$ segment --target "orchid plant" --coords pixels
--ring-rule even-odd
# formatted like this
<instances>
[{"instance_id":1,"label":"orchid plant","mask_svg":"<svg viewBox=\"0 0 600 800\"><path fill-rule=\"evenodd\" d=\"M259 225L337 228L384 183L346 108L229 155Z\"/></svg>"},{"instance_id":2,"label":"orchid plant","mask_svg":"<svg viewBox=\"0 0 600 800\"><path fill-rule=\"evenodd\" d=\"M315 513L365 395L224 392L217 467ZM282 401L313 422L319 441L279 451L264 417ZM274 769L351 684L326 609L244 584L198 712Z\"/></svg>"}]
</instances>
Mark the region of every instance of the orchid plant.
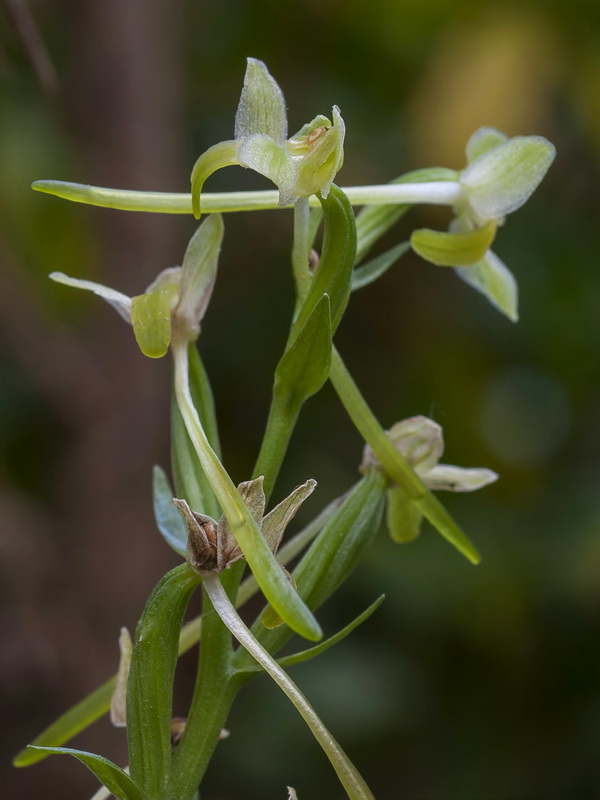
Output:
<instances>
[{"instance_id":1,"label":"orchid plant","mask_svg":"<svg viewBox=\"0 0 600 800\"><path fill-rule=\"evenodd\" d=\"M151 358L173 355L172 478L159 466L153 470L153 502L158 532L183 560L154 587L132 639L125 629L119 638L121 657L116 675L45 730L14 759L17 767L32 764L52 753L71 754L87 765L103 785L95 797L114 795L121 800L191 800L196 796L239 690L264 670L291 701L328 757L348 797L358 800L374 797L369 786L287 672L287 668L325 652L375 612L381 597L340 632L324 640L316 612L350 575L384 520L394 541L404 544L418 537L424 519L475 565L479 552L431 491L474 491L498 479L494 471L439 464L443 449L442 427L422 415L396 423L386 432L361 394L332 341L352 293L377 279L410 249L434 264L452 267L510 320L517 320L516 279L490 249L499 226L530 197L554 159L554 146L538 135L511 138L489 127L477 131L466 145L467 167L461 172L439 168L416 171L384 185L339 188L334 182L344 159L345 125L336 105L330 119L320 114L289 138L285 98L264 63L249 58L232 140L217 143L199 157L192 170L191 194L165 194L106 189L54 181L37 181L34 189L75 201L132 211L205 215L183 255L181 266L164 269L144 292L131 298L112 288L53 271L51 279L96 294L108 302L132 328L141 352ZM236 487L221 459L215 405L196 343L217 277L225 213L273 208L294 208L294 227L291 262L296 294L288 337L274 375L271 406L253 474ZM298 508L317 488L310 477L268 512L270 498L303 404L330 379L344 408L366 443L359 479L343 496L329 501L309 525L279 545ZM366 261L370 249L413 204L445 204L455 211L449 231L415 230L409 239ZM122 768L100 756L62 746L110 709L113 724L126 726L130 764ZM203 187L215 170L241 165L271 179L276 191L206 194ZM186 719L172 719L172 699L177 657L200 642L197 679ZM267 604L249 628L241 619L237 609L259 591ZM316 644L281 658L277 653L296 634ZM202 616L183 624L190 597L202 589ZM314 242L322 224L323 242L318 254ZM301 555L291 575L284 566ZM353 206L364 206L355 218Z\"/></svg>"}]
</instances>

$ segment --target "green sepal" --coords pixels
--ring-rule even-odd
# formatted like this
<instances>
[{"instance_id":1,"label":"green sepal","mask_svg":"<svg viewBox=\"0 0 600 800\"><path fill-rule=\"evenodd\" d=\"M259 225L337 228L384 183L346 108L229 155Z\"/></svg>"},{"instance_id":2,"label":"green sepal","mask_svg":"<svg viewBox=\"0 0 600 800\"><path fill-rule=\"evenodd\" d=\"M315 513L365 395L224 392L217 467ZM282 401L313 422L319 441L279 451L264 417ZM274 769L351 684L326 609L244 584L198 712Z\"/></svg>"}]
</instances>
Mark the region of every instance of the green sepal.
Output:
<instances>
[{"instance_id":1,"label":"green sepal","mask_svg":"<svg viewBox=\"0 0 600 800\"><path fill-rule=\"evenodd\" d=\"M53 752L55 747L62 745L87 728L108 712L115 686L117 676L113 676L81 701L70 708L35 738L31 744L20 751L13 760L13 766L18 767L26 767L41 761Z\"/></svg>"},{"instance_id":2,"label":"green sepal","mask_svg":"<svg viewBox=\"0 0 600 800\"><path fill-rule=\"evenodd\" d=\"M489 250L482 260L471 266L457 267L456 272L462 279L486 297L490 303L513 322L518 322L518 285L513 275L503 262L497 257L493 251Z\"/></svg>"},{"instance_id":3,"label":"green sepal","mask_svg":"<svg viewBox=\"0 0 600 800\"><path fill-rule=\"evenodd\" d=\"M111 761L101 756L84 751L69 748L51 747L39 747L30 745L31 750L44 751L44 755L59 754L70 755L76 758L86 766L111 793L120 800L145 800L144 795L129 775Z\"/></svg>"},{"instance_id":4,"label":"green sepal","mask_svg":"<svg viewBox=\"0 0 600 800\"><path fill-rule=\"evenodd\" d=\"M366 205L356 217L357 241L357 247L356 264L360 262L376 242L411 208L410 204L389 204L385 205ZM457 181L459 176L458 172L445 168L428 168L410 172L392 181L391 185L407 183L414 183L448 181Z\"/></svg>"},{"instance_id":5,"label":"green sepal","mask_svg":"<svg viewBox=\"0 0 600 800\"><path fill-rule=\"evenodd\" d=\"M352 621L337 633L315 646L293 654L284 657L278 660L279 665L285 668L310 660L323 653L334 645L340 642L370 617L379 607L385 598L385 594L381 596L364 611ZM262 672L262 668L258 663L244 670L245 674ZM262 619L264 624L266 613L269 609L268 607L263 614Z\"/></svg>"},{"instance_id":6,"label":"green sepal","mask_svg":"<svg viewBox=\"0 0 600 800\"><path fill-rule=\"evenodd\" d=\"M467 232L442 232L429 229L420 229L413 232L410 241L413 250L424 259L438 266L450 266L454 267L475 264L483 258L493 241L496 233L496 223L491 220L483 226Z\"/></svg>"},{"instance_id":7,"label":"green sepal","mask_svg":"<svg viewBox=\"0 0 600 800\"><path fill-rule=\"evenodd\" d=\"M240 142L235 140L227 140L214 145L204 152L196 161L192 171L191 178L192 211L197 220L201 218L201 194L203 186L208 177L221 168L238 165L238 151Z\"/></svg>"},{"instance_id":8,"label":"green sepal","mask_svg":"<svg viewBox=\"0 0 600 800\"><path fill-rule=\"evenodd\" d=\"M162 578L152 592L137 626L130 669L127 696L127 734L131 777L141 788L146 800L164 800L171 764L171 748L170 725L172 714L172 694L179 644L180 631L191 594L200 582L200 577L187 563L174 568Z\"/></svg>"},{"instance_id":9,"label":"green sepal","mask_svg":"<svg viewBox=\"0 0 600 800\"><path fill-rule=\"evenodd\" d=\"M420 534L423 516L417 507L400 486L394 486L387 491L386 523L392 540L398 543L408 543L414 541Z\"/></svg>"},{"instance_id":10,"label":"green sepal","mask_svg":"<svg viewBox=\"0 0 600 800\"><path fill-rule=\"evenodd\" d=\"M171 338L171 308L173 300L173 291L169 289L154 291L131 298L131 317L135 338L142 353L151 358L161 358L167 353Z\"/></svg>"},{"instance_id":11,"label":"green sepal","mask_svg":"<svg viewBox=\"0 0 600 800\"><path fill-rule=\"evenodd\" d=\"M196 339L199 332L200 323L204 316L212 294L217 274L218 262L224 231L222 214L211 214L198 228L190 240L184 256L182 265L179 298L174 314L178 325L183 325L187 334Z\"/></svg>"},{"instance_id":12,"label":"green sepal","mask_svg":"<svg viewBox=\"0 0 600 800\"><path fill-rule=\"evenodd\" d=\"M332 335L336 331L345 309L350 295L353 268L356 251L356 226L352 206L343 191L333 184L326 200L319 196L324 214L324 239L321 257L317 268L311 282L309 291L292 329L292 341L297 337L325 293L329 295L331 307L331 323Z\"/></svg>"},{"instance_id":13,"label":"green sepal","mask_svg":"<svg viewBox=\"0 0 600 800\"><path fill-rule=\"evenodd\" d=\"M249 168L271 180L279 190L279 204L283 206L290 204L297 198L296 185L298 173L297 166L288 152L284 144L266 135L257 133L241 142L238 154L239 164L244 167Z\"/></svg>"},{"instance_id":14,"label":"green sepal","mask_svg":"<svg viewBox=\"0 0 600 800\"><path fill-rule=\"evenodd\" d=\"M471 163L488 151L508 141L508 137L498 130L492 127L482 127L476 131L470 138L466 147L466 153L467 163Z\"/></svg>"},{"instance_id":15,"label":"green sepal","mask_svg":"<svg viewBox=\"0 0 600 800\"><path fill-rule=\"evenodd\" d=\"M402 256L410 249L410 242L404 242L399 244L361 266L354 269L352 276L352 292L360 289L372 283L380 277Z\"/></svg>"},{"instance_id":16,"label":"green sepal","mask_svg":"<svg viewBox=\"0 0 600 800\"><path fill-rule=\"evenodd\" d=\"M194 447L190 439L177 404L173 398L171 414L171 468L176 496L185 499L194 510L218 519L222 513L213 491L200 464ZM220 447L214 402L209 380L195 344L191 342L188 348L190 392L209 442L216 454L220 457Z\"/></svg>"},{"instance_id":17,"label":"green sepal","mask_svg":"<svg viewBox=\"0 0 600 800\"><path fill-rule=\"evenodd\" d=\"M153 468L153 507L155 519L158 529L167 544L182 557L186 558L187 549L188 531L181 515L172 502L174 495L165 472L160 466L156 465Z\"/></svg>"},{"instance_id":18,"label":"green sepal","mask_svg":"<svg viewBox=\"0 0 600 800\"><path fill-rule=\"evenodd\" d=\"M330 368L332 339L330 302L328 295L324 294L298 335L279 361L275 373L274 394L292 397L295 404L300 404L311 395L317 392L328 378Z\"/></svg>"},{"instance_id":19,"label":"green sepal","mask_svg":"<svg viewBox=\"0 0 600 800\"><path fill-rule=\"evenodd\" d=\"M235 129L234 136L236 140L241 140L256 134L265 134L278 141L286 139L287 135L287 118L285 98L281 89L269 72L264 62L253 58L248 58L243 87L235 118Z\"/></svg>"},{"instance_id":20,"label":"green sepal","mask_svg":"<svg viewBox=\"0 0 600 800\"><path fill-rule=\"evenodd\" d=\"M498 219L516 210L524 204L540 183L555 158L556 151L552 143L540 136L517 136L484 152L462 171L460 181L472 210L479 220Z\"/></svg>"}]
</instances>

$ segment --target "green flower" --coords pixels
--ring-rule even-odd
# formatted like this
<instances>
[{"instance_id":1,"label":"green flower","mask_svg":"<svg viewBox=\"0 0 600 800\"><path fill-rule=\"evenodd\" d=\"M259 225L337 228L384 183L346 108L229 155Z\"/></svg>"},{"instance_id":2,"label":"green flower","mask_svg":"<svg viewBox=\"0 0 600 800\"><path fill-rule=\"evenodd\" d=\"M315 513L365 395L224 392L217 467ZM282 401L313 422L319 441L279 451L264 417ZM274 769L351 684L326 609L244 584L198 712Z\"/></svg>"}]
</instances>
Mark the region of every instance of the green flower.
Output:
<instances>
[{"instance_id":1,"label":"green flower","mask_svg":"<svg viewBox=\"0 0 600 800\"><path fill-rule=\"evenodd\" d=\"M251 169L270 179L278 187L280 205L288 205L318 192L325 198L333 181L343 162L343 150L345 126L337 105L333 107L331 120L324 116L317 116L289 139L285 97L263 62L249 57L242 91L235 119L234 139L218 143L201 155L194 166L191 178L193 212L198 219L201 214L201 193L205 180L220 168L236 165Z\"/></svg>"},{"instance_id":2,"label":"green flower","mask_svg":"<svg viewBox=\"0 0 600 800\"><path fill-rule=\"evenodd\" d=\"M142 352L148 357L157 358L164 356L168 350L172 337L176 335L186 341L193 341L199 336L200 323L207 309L215 283L220 249L223 236L223 221L220 215L212 214L198 229L190 241L181 266L164 269L142 294L131 298L113 289L91 281L76 279L59 272L53 272L49 277L60 283L90 291L106 300L126 322L132 324L136 340Z\"/></svg>"},{"instance_id":3,"label":"green flower","mask_svg":"<svg viewBox=\"0 0 600 800\"><path fill-rule=\"evenodd\" d=\"M414 232L411 238L412 248L425 259L437 265L455 267L460 277L483 294L503 313L513 321L518 319L518 291L515 278L506 266L490 249L497 227L503 225L506 215L520 208L537 188L555 157L555 147L541 136L521 136L510 138L492 128L480 128L470 139L466 147L467 166L459 175L460 192L454 206L455 216L448 233L425 229Z\"/></svg>"},{"instance_id":4,"label":"green flower","mask_svg":"<svg viewBox=\"0 0 600 800\"><path fill-rule=\"evenodd\" d=\"M466 468L438 463L444 451L443 432L441 426L425 416L416 416L396 423L392 427L387 433L388 437L419 476L428 489L433 491L472 492L498 480L498 475L491 470L484 468ZM422 514L401 487L394 484L387 490L387 525L393 539L398 542L410 542L419 536L422 520ZM364 449L361 472L365 472L373 468L382 469L381 464L368 444Z\"/></svg>"}]
</instances>

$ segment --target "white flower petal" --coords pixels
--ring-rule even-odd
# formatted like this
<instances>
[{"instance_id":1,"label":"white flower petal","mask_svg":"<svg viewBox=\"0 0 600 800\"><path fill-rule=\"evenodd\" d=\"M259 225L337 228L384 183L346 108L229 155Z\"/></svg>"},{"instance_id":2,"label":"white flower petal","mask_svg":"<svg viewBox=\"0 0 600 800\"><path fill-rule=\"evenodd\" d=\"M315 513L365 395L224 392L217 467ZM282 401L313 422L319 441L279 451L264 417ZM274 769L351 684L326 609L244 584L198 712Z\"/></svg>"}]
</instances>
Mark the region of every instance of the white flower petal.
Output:
<instances>
[{"instance_id":1,"label":"white flower petal","mask_svg":"<svg viewBox=\"0 0 600 800\"><path fill-rule=\"evenodd\" d=\"M102 298L112 306L127 323L131 324L131 298L115 290L97 283L90 281L73 278L60 272L53 272L49 276L52 280L72 287L90 291Z\"/></svg>"},{"instance_id":2,"label":"white flower petal","mask_svg":"<svg viewBox=\"0 0 600 800\"><path fill-rule=\"evenodd\" d=\"M499 476L491 470L484 468L463 468L452 465L445 465L441 464L434 467L426 474L422 475L424 483L432 491L444 490L458 492L467 492L474 491L496 481Z\"/></svg>"}]
</instances>

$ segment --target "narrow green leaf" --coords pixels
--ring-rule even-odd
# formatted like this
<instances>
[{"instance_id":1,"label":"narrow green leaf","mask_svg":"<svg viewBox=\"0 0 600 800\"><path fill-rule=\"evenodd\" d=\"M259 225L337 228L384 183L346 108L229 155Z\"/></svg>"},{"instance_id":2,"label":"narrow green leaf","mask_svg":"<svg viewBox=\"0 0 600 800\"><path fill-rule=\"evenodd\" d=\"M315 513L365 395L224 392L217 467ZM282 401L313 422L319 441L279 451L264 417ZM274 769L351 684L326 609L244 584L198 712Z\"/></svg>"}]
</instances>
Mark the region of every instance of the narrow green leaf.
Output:
<instances>
[{"instance_id":1,"label":"narrow green leaf","mask_svg":"<svg viewBox=\"0 0 600 800\"><path fill-rule=\"evenodd\" d=\"M51 747L39 747L30 745L31 750L44 751L44 755L57 754L71 755L84 764L112 794L120 800L145 800L144 796L131 777L115 764L104 757L87 752L69 748Z\"/></svg>"},{"instance_id":2,"label":"narrow green leaf","mask_svg":"<svg viewBox=\"0 0 600 800\"><path fill-rule=\"evenodd\" d=\"M489 250L482 260L473 265L460 267L456 269L457 274L466 282L482 294L499 310L513 322L518 322L518 285L513 275L503 262L497 257L493 251Z\"/></svg>"},{"instance_id":3,"label":"narrow green leaf","mask_svg":"<svg viewBox=\"0 0 600 800\"><path fill-rule=\"evenodd\" d=\"M161 358L167 353L171 338L171 307L173 300L173 294L171 290L159 290L133 297L131 303L131 317L135 337L139 347L143 354L151 358Z\"/></svg>"},{"instance_id":4,"label":"narrow green leaf","mask_svg":"<svg viewBox=\"0 0 600 800\"><path fill-rule=\"evenodd\" d=\"M316 609L328 599L351 573L380 526L384 505L385 480L381 474L371 470L347 495L335 514L319 534L294 571L293 576L297 584L298 592L310 608ZM252 627L252 631L269 652L275 653L294 635L288 626L282 626L269 630L263 625L261 613ZM235 666L242 670L251 663L243 652L238 651L234 657Z\"/></svg>"},{"instance_id":5,"label":"narrow green leaf","mask_svg":"<svg viewBox=\"0 0 600 800\"><path fill-rule=\"evenodd\" d=\"M219 505L199 461L194 447L187 432L177 404L174 398L172 405L171 420L171 466L176 496L186 499L194 510L218 519L221 513ZM211 446L217 455L221 454L213 395L208 377L195 344L191 343L188 348L190 389L193 401Z\"/></svg>"},{"instance_id":6,"label":"narrow green leaf","mask_svg":"<svg viewBox=\"0 0 600 800\"><path fill-rule=\"evenodd\" d=\"M280 666L286 668L302 663L322 654L331 647L344 639L371 616L379 607L385 598L385 594L381 596L364 611L352 621L337 633L315 646L293 654L284 657L277 660ZM253 673L259 673L263 671L261 665L257 664L253 667L244 670L244 674Z\"/></svg>"},{"instance_id":7,"label":"narrow green leaf","mask_svg":"<svg viewBox=\"0 0 600 800\"><path fill-rule=\"evenodd\" d=\"M265 134L280 142L287 138L287 116L285 99L282 90L269 72L267 67L262 61L252 58L248 58L243 87L235 119L235 139L241 140L256 134Z\"/></svg>"},{"instance_id":8,"label":"narrow green leaf","mask_svg":"<svg viewBox=\"0 0 600 800\"><path fill-rule=\"evenodd\" d=\"M47 757L54 747L65 743L84 730L109 711L117 676L113 676L80 702L73 706L37 736L30 745L19 752L13 760L13 766L18 767L24 767L29 766Z\"/></svg>"},{"instance_id":9,"label":"narrow green leaf","mask_svg":"<svg viewBox=\"0 0 600 800\"><path fill-rule=\"evenodd\" d=\"M428 491L423 482L391 442L356 385L335 347L332 351L332 362L330 378L351 420L375 454L390 477L404 489L423 514L442 536L446 539L474 564L479 564L480 558L478 551L443 506L432 493Z\"/></svg>"},{"instance_id":10,"label":"narrow green leaf","mask_svg":"<svg viewBox=\"0 0 600 800\"><path fill-rule=\"evenodd\" d=\"M199 219L201 215L201 194L204 184L208 177L221 168L238 164L238 157L239 141L230 140L221 142L211 147L200 156L195 163L191 176L191 192L192 208L194 216Z\"/></svg>"},{"instance_id":11,"label":"narrow green leaf","mask_svg":"<svg viewBox=\"0 0 600 800\"><path fill-rule=\"evenodd\" d=\"M410 242L414 251L424 259L438 266L462 266L475 264L483 258L494 240L497 225L491 220L483 226L467 232L442 232L429 229L420 229L413 232Z\"/></svg>"},{"instance_id":12,"label":"narrow green leaf","mask_svg":"<svg viewBox=\"0 0 600 800\"><path fill-rule=\"evenodd\" d=\"M131 777L141 788L147 800L163 800L171 766L171 750L170 723L172 715L172 694L181 625L191 595L201 579L186 563L173 569L162 578L153 591L137 626L130 670L127 697L127 731Z\"/></svg>"},{"instance_id":13,"label":"narrow green leaf","mask_svg":"<svg viewBox=\"0 0 600 800\"><path fill-rule=\"evenodd\" d=\"M394 247L363 265L354 269L352 276L352 292L360 289L372 283L380 277L403 255L410 249L410 242L403 242Z\"/></svg>"},{"instance_id":14,"label":"narrow green leaf","mask_svg":"<svg viewBox=\"0 0 600 800\"><path fill-rule=\"evenodd\" d=\"M409 204L390 204L386 205L366 205L358 215L356 220L357 238L357 247L356 264L360 262L371 248L410 208ZM430 168L410 172L392 181L391 184L414 183L445 181L456 181L459 174L455 171L443 168Z\"/></svg>"},{"instance_id":15,"label":"narrow green leaf","mask_svg":"<svg viewBox=\"0 0 600 800\"><path fill-rule=\"evenodd\" d=\"M300 404L310 396L318 391L327 379L330 367L332 338L330 302L326 293L317 304L304 326L280 360L276 368L274 390L276 394L293 396L295 403Z\"/></svg>"},{"instance_id":16,"label":"narrow green leaf","mask_svg":"<svg viewBox=\"0 0 600 800\"><path fill-rule=\"evenodd\" d=\"M162 468L156 465L153 469L153 504L155 520L158 528L166 543L176 552L183 557L186 558L188 533L182 517L172 502L174 495L166 474Z\"/></svg>"},{"instance_id":17,"label":"narrow green leaf","mask_svg":"<svg viewBox=\"0 0 600 800\"><path fill-rule=\"evenodd\" d=\"M292 341L297 337L325 293L330 296L332 335L340 322L348 301L351 287L352 273L356 251L356 229L353 209L344 192L333 184L326 199L320 198L324 213L324 239L322 253L318 266L311 282L310 289L294 324L291 337Z\"/></svg>"}]
</instances>

